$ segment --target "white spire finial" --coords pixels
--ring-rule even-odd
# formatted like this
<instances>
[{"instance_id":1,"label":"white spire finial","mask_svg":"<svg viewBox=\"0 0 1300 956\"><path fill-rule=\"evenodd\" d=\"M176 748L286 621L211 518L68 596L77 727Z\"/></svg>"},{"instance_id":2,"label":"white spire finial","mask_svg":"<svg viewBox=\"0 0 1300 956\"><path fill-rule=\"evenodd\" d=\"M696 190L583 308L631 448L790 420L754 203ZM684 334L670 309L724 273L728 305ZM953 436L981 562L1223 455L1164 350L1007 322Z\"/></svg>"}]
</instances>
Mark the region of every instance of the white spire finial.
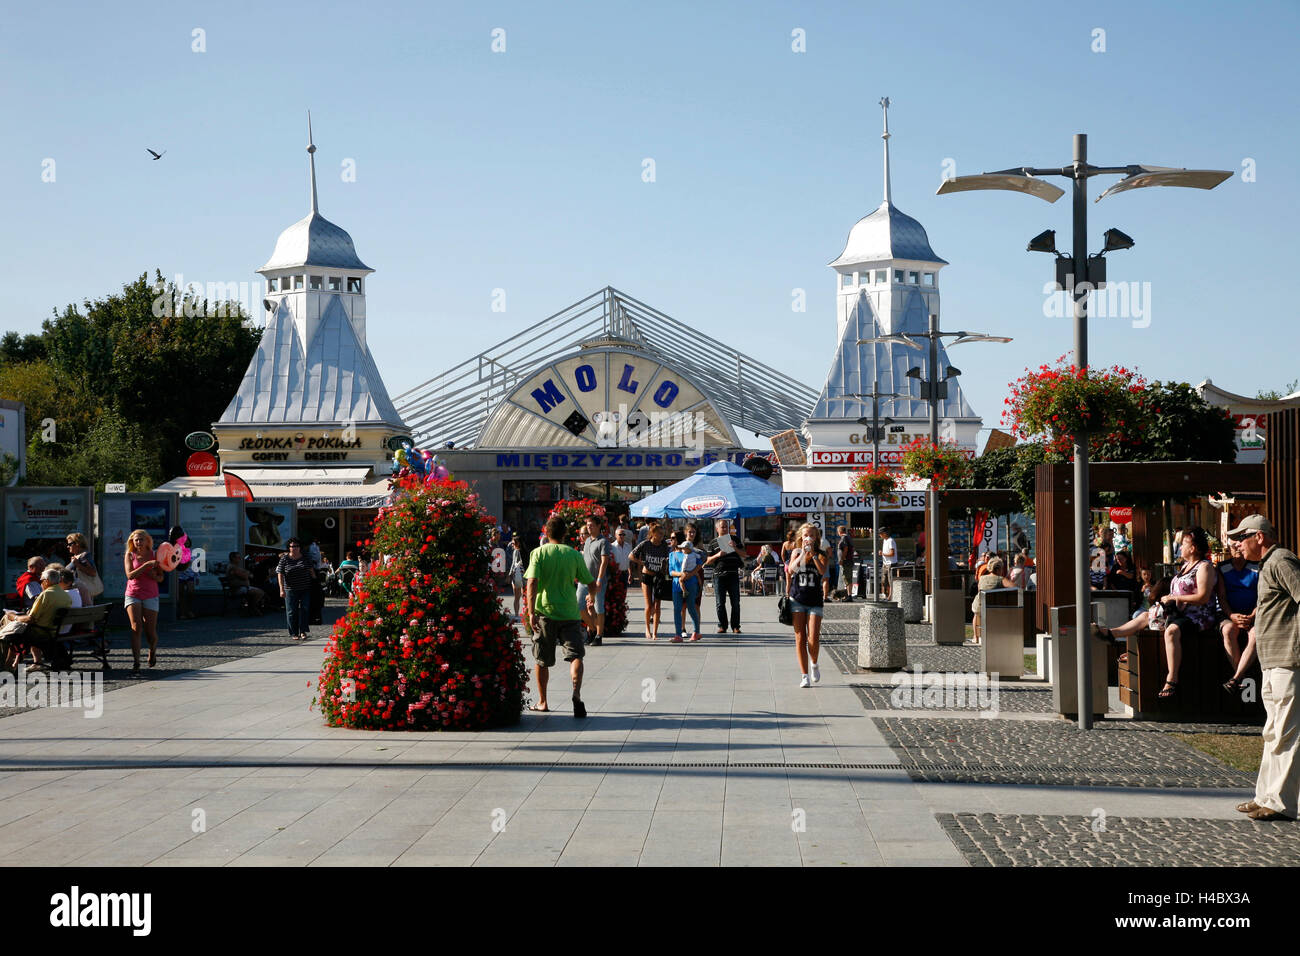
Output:
<instances>
[{"instance_id":1,"label":"white spire finial","mask_svg":"<svg viewBox=\"0 0 1300 956\"><path fill-rule=\"evenodd\" d=\"M308 111L309 135L309 145L307 149L309 155L310 177L311 209L311 214L318 214L318 205L316 175L314 160L315 148L312 133L310 111Z\"/></svg>"},{"instance_id":2,"label":"white spire finial","mask_svg":"<svg viewBox=\"0 0 1300 956\"><path fill-rule=\"evenodd\" d=\"M882 136L884 143L884 201L887 203L891 202L891 189L889 159L889 142L890 134L888 130L888 109L891 102L887 96L879 100L884 116L884 128Z\"/></svg>"}]
</instances>

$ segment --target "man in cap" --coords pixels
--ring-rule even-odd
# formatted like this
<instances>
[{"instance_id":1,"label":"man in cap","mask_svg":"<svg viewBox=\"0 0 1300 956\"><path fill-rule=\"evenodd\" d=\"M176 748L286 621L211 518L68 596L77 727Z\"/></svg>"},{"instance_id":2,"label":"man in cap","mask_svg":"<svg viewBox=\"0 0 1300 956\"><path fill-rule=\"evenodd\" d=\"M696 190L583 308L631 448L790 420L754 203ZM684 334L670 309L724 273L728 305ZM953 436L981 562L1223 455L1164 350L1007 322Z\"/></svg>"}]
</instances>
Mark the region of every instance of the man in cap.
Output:
<instances>
[{"instance_id":1,"label":"man in cap","mask_svg":"<svg viewBox=\"0 0 1300 956\"><path fill-rule=\"evenodd\" d=\"M1254 799L1236 808L1258 821L1295 820L1300 799L1300 709L1297 705L1297 686L1300 681L1300 561L1294 553L1277 545L1275 528L1261 515L1251 515L1227 533L1230 539L1238 542L1247 560L1259 563L1258 598L1254 629L1258 659L1262 670L1261 695L1267 718L1262 732L1263 751Z\"/></svg>"}]
</instances>

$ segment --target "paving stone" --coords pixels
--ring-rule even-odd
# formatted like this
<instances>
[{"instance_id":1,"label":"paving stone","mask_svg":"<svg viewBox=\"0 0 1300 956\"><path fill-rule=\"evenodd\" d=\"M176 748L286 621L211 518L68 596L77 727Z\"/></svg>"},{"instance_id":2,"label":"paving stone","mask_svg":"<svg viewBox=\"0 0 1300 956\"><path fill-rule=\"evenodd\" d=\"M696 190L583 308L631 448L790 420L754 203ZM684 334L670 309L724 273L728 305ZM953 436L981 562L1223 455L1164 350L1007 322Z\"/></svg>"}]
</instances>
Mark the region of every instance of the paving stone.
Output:
<instances>
[{"instance_id":1,"label":"paving stone","mask_svg":"<svg viewBox=\"0 0 1300 956\"><path fill-rule=\"evenodd\" d=\"M1025 784L1086 787L1240 788L1253 786L1255 778L1228 767L1165 733L1134 733L1103 722L1086 732L1063 720L967 719L959 718L873 718L886 742L895 749L913 781L926 781Z\"/></svg>"},{"instance_id":2,"label":"paving stone","mask_svg":"<svg viewBox=\"0 0 1300 956\"><path fill-rule=\"evenodd\" d=\"M1143 818L1023 815L986 813L936 814L937 821L971 866L1132 866L1155 867L1190 866L1231 867L1300 865L1300 834L1295 823L1257 823L1250 821L1174 818Z\"/></svg>"}]
</instances>

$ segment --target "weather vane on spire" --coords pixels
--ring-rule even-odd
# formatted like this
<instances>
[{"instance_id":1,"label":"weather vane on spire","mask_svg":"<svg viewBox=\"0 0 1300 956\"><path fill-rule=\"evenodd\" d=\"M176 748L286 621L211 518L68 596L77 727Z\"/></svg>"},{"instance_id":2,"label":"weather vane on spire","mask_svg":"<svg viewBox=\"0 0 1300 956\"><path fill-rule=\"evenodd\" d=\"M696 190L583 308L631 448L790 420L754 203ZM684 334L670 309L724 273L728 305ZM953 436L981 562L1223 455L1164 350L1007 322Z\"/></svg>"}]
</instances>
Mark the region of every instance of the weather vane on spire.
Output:
<instances>
[{"instance_id":1,"label":"weather vane on spire","mask_svg":"<svg viewBox=\"0 0 1300 956\"><path fill-rule=\"evenodd\" d=\"M308 111L309 139L309 145L306 150L309 154L310 176L311 202L311 214L318 214L318 205L316 175L314 161L314 154L316 150L313 139L311 123L310 111Z\"/></svg>"},{"instance_id":2,"label":"weather vane on spire","mask_svg":"<svg viewBox=\"0 0 1300 956\"><path fill-rule=\"evenodd\" d=\"M890 105L889 97L882 97L879 102L882 107L884 119L884 128L882 136L884 143L884 201L887 203L891 202L891 190L888 143L890 136L888 129L888 109Z\"/></svg>"}]
</instances>

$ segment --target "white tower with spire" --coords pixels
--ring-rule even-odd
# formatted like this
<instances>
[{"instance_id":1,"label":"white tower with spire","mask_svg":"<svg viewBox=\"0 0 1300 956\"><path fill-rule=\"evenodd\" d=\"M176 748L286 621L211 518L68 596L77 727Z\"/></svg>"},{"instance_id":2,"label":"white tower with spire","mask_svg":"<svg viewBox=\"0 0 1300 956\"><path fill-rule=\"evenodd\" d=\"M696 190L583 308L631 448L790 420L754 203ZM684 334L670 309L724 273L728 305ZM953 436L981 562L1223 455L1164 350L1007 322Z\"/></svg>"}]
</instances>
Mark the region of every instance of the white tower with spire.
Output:
<instances>
[{"instance_id":1,"label":"white tower with spire","mask_svg":"<svg viewBox=\"0 0 1300 956\"><path fill-rule=\"evenodd\" d=\"M884 325L883 335L901 331L900 320L912 290L918 290L929 314L939 312L938 272L948 263L933 253L923 226L893 206L890 172L888 109L890 102L887 97L880 100L884 117L883 142L883 200L879 207L852 227L842 254L829 264L836 270L837 294L837 332L841 333L864 290L875 313Z\"/></svg>"},{"instance_id":2,"label":"white tower with spire","mask_svg":"<svg viewBox=\"0 0 1300 956\"><path fill-rule=\"evenodd\" d=\"M257 271L266 278L265 303L269 313L261 341L237 391L215 428L222 447L222 465L242 462L282 464L304 461L338 461L350 465L370 453L372 463L386 460L380 437L406 430L401 417L395 410L367 345L365 284L373 270L360 261L349 233L319 215L314 158L315 149L309 117L309 214L280 233L270 260ZM321 457L336 452L332 444L313 448L309 441L337 437L336 428L365 434L363 453L359 438L349 438L344 458ZM291 433L293 449L268 451L262 443L274 424L307 430Z\"/></svg>"},{"instance_id":3,"label":"white tower with spire","mask_svg":"<svg viewBox=\"0 0 1300 956\"><path fill-rule=\"evenodd\" d=\"M919 379L907 375L912 367L924 367L926 351L917 351L898 343L858 344L862 340L903 333L926 333L931 315L939 316L938 273L947 263L932 251L924 227L892 205L888 117L889 98L880 99L883 115L883 199L879 207L853 225L841 255L829 264L836 272L837 346L819 401L803 428L812 452L851 452L844 464L857 464L870 439L858 419L872 415L871 392L898 395L880 402L880 416L892 418L899 431L891 432L882 453L882 464L897 464L890 447L917 435L928 435L928 405L921 397ZM963 447L973 449L981 421L965 399L956 378L948 384L948 397L940 401L941 437L953 438ZM949 365L946 351L940 343L938 378L942 380Z\"/></svg>"},{"instance_id":4,"label":"white tower with spire","mask_svg":"<svg viewBox=\"0 0 1300 956\"><path fill-rule=\"evenodd\" d=\"M340 302L362 347L366 341L366 310L365 289L366 277L374 271L359 260L348 232L320 216L314 160L315 150L309 113L309 214L289 227L280 235L270 260L257 271L266 278L266 300L275 316L291 315L303 342L311 342L327 306L336 299Z\"/></svg>"}]
</instances>

